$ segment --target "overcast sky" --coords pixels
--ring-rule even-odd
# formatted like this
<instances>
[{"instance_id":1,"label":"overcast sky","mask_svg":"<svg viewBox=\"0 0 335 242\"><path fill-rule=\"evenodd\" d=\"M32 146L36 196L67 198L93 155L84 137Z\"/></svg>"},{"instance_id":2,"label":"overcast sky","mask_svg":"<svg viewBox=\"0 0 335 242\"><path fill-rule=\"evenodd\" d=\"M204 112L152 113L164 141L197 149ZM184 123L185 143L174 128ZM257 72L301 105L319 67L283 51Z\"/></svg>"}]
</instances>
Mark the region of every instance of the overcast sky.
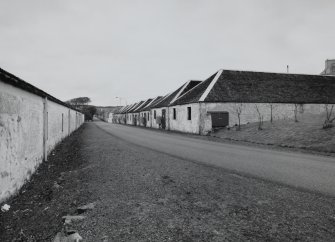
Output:
<instances>
[{"instance_id":1,"label":"overcast sky","mask_svg":"<svg viewBox=\"0 0 335 242\"><path fill-rule=\"evenodd\" d=\"M286 65L290 65L290 71L296 73L319 74L324 68L325 59L335 58L335 0L217 0L119 0L38 0L0 0L0 67L64 101L79 96L89 96L95 105L115 105L120 102L115 97L122 97L122 104L129 103L167 93L176 89L186 81L192 79L203 80L219 69L232 69L277 72L286 72Z\"/></svg>"}]
</instances>

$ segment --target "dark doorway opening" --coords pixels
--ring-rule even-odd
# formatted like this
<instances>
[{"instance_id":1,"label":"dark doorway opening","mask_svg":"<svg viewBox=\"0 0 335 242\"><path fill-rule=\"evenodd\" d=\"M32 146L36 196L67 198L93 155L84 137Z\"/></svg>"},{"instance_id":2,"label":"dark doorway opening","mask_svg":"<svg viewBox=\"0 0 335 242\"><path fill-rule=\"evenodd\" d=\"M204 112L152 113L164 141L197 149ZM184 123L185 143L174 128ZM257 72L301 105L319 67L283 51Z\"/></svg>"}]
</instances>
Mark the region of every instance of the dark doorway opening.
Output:
<instances>
[{"instance_id":1,"label":"dark doorway opening","mask_svg":"<svg viewBox=\"0 0 335 242\"><path fill-rule=\"evenodd\" d=\"M162 111L162 118L161 123L162 129L165 129L166 127L166 111L164 108Z\"/></svg>"},{"instance_id":2,"label":"dark doorway opening","mask_svg":"<svg viewBox=\"0 0 335 242\"><path fill-rule=\"evenodd\" d=\"M225 127L229 125L229 114L228 112L216 111L214 112L210 112L212 121L212 128L214 128Z\"/></svg>"}]
</instances>

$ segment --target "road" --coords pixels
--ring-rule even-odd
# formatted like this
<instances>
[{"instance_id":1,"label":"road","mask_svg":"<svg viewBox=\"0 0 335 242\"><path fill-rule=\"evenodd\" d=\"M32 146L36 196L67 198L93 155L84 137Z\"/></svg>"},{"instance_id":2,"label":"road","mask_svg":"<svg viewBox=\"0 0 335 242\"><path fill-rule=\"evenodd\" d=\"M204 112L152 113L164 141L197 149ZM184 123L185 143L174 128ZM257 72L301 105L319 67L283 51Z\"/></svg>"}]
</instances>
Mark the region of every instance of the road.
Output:
<instances>
[{"instance_id":1,"label":"road","mask_svg":"<svg viewBox=\"0 0 335 242\"><path fill-rule=\"evenodd\" d=\"M94 203L94 208L81 214L85 218L70 225L87 241L119 241L169 241L333 241L335 234L335 197L307 191L252 177L238 174L242 172L269 179L267 172L278 178L281 171L287 177L291 177L289 170L292 166L283 169L273 162L280 162L284 166L291 158L296 167L307 161L313 165L312 158L317 158L314 163L327 162L321 157L298 155L300 160L290 153L283 153L235 145L216 143L183 135L98 122L87 122L77 131L60 143L46 162L43 162L32 178L15 197L7 202L11 207L9 211L0 215L0 241L52 241L54 237L62 228L62 215L77 215L77 206ZM304 169L298 173L304 175ZM276 166L280 170L275 172ZM226 169L238 171L232 172Z\"/></svg>"},{"instance_id":2,"label":"road","mask_svg":"<svg viewBox=\"0 0 335 242\"><path fill-rule=\"evenodd\" d=\"M120 138L128 142L138 145L176 157L184 159L207 164L217 166L233 171L292 186L335 196L335 159L331 157L273 150L234 144L214 142L181 135L173 133L159 132L153 130L129 126L99 122L94 122L97 126L112 135Z\"/></svg>"}]
</instances>

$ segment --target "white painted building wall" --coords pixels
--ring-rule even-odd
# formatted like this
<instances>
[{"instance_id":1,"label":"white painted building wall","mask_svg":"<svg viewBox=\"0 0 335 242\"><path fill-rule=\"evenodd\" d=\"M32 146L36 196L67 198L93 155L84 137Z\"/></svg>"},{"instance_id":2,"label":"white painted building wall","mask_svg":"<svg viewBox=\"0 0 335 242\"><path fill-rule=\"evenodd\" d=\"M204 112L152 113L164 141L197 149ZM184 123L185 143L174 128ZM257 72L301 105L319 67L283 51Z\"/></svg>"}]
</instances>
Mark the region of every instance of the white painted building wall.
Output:
<instances>
[{"instance_id":1,"label":"white painted building wall","mask_svg":"<svg viewBox=\"0 0 335 242\"><path fill-rule=\"evenodd\" d=\"M244 124L254 122L258 122L259 117L256 110L256 104L262 116L264 121L269 121L271 118L271 109L270 104L266 103L243 103L242 106L241 120L241 124ZM210 123L211 127L211 116L207 111L225 111L229 112L229 126L233 126L238 124L238 118L236 112L236 105L240 105L235 103L204 103L204 108L207 114L203 118L204 123L208 123L204 126L206 131ZM294 114L295 104L287 104L273 103L272 106L272 114L273 120L288 119L294 119ZM324 104L305 104L298 107L298 119L303 118L307 114L322 114L324 111Z\"/></svg>"},{"instance_id":2,"label":"white painted building wall","mask_svg":"<svg viewBox=\"0 0 335 242\"><path fill-rule=\"evenodd\" d=\"M108 123L112 123L114 118L114 113L109 113L108 116L108 120L107 121Z\"/></svg>"},{"instance_id":3,"label":"white painted building wall","mask_svg":"<svg viewBox=\"0 0 335 242\"><path fill-rule=\"evenodd\" d=\"M169 129L189 133L200 134L205 135L212 130L212 123L210 111L220 111L229 113L229 126L231 127L238 124L238 118L236 112L236 103L195 103L183 105L173 106L169 107ZM266 103L243 103L242 106L241 121L240 119L241 124L245 124L253 122L258 122L258 115L256 109L256 104L265 121L269 121L271 118L271 111L270 104ZM273 120L286 119L294 119L294 114L295 104L273 104ZM324 113L324 104L304 104L302 107L298 106L298 119L304 119L304 116L312 114L319 115ZM187 120L187 107L191 107L192 120ZM177 116L175 120L173 118L173 110L175 107Z\"/></svg>"},{"instance_id":4,"label":"white painted building wall","mask_svg":"<svg viewBox=\"0 0 335 242\"><path fill-rule=\"evenodd\" d=\"M52 101L47 101L46 110L44 115L44 98L0 81L0 202L12 195L27 181L37 168L44 158L44 153L49 154L56 144L80 126L84 121L84 115ZM43 140L45 136L46 143L45 147ZM47 120L47 127L43 124ZM68 118L70 112L70 121Z\"/></svg>"},{"instance_id":5,"label":"white painted building wall","mask_svg":"<svg viewBox=\"0 0 335 242\"><path fill-rule=\"evenodd\" d=\"M200 107L199 103L192 103L192 104L173 106L169 107L169 129L171 130L184 132L188 133L192 133L199 134L200 116ZM191 107L191 120L188 120L188 114L187 107ZM174 107L176 110L176 119L173 119L173 111Z\"/></svg>"},{"instance_id":6,"label":"white painted building wall","mask_svg":"<svg viewBox=\"0 0 335 242\"><path fill-rule=\"evenodd\" d=\"M140 112L141 117L146 117L147 120L145 128L146 127L151 127L151 122L152 116L150 115L150 111L144 111ZM144 124L142 123L139 125L144 126Z\"/></svg>"},{"instance_id":7,"label":"white painted building wall","mask_svg":"<svg viewBox=\"0 0 335 242\"><path fill-rule=\"evenodd\" d=\"M152 116L151 123L151 127L154 128L159 129L159 123L156 121L158 121L157 117L162 117L162 110L165 109L166 109L166 117L168 112L167 110L169 109L165 107L163 108L157 108L151 109L151 118ZM168 127L168 118L166 118L166 127ZM156 118L154 118L155 116L154 117L154 112L156 112Z\"/></svg>"},{"instance_id":8,"label":"white painted building wall","mask_svg":"<svg viewBox=\"0 0 335 242\"><path fill-rule=\"evenodd\" d=\"M130 113L129 113L125 115L126 119L126 124L131 125L133 124L133 115Z\"/></svg>"}]
</instances>

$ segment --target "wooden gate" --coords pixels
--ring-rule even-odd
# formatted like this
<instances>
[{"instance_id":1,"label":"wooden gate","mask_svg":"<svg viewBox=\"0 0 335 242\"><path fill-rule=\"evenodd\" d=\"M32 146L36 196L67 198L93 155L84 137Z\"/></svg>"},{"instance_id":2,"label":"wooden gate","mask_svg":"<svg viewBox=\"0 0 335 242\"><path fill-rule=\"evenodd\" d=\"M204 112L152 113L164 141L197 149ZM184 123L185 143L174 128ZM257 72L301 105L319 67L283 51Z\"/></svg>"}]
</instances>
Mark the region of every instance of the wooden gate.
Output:
<instances>
[{"instance_id":1,"label":"wooden gate","mask_svg":"<svg viewBox=\"0 0 335 242\"><path fill-rule=\"evenodd\" d=\"M229 113L227 112L222 112L219 111L215 112L211 112L212 126L212 128L223 127L225 127L229 125Z\"/></svg>"}]
</instances>

